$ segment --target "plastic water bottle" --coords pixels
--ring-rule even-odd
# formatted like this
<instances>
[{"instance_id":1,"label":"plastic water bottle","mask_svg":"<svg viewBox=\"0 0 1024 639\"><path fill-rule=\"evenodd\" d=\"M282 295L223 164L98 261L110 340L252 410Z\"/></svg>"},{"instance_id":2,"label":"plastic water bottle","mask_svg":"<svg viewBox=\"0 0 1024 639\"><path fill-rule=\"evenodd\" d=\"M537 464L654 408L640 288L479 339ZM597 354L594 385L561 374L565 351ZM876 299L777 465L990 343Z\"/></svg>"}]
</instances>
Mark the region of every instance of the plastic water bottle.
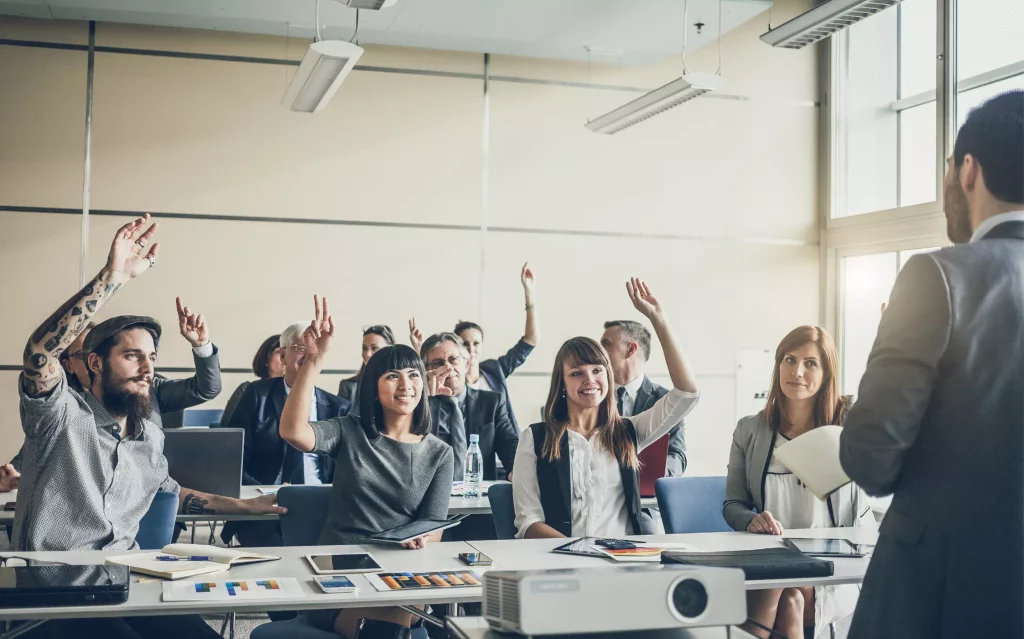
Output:
<instances>
[{"instance_id":1,"label":"plastic water bottle","mask_svg":"<svg viewBox=\"0 0 1024 639\"><path fill-rule=\"evenodd\" d=\"M483 467L483 459L479 444L479 435L473 434L468 436L470 444L467 452L465 464L464 489L464 495L468 498L475 498L480 496Z\"/></svg>"}]
</instances>

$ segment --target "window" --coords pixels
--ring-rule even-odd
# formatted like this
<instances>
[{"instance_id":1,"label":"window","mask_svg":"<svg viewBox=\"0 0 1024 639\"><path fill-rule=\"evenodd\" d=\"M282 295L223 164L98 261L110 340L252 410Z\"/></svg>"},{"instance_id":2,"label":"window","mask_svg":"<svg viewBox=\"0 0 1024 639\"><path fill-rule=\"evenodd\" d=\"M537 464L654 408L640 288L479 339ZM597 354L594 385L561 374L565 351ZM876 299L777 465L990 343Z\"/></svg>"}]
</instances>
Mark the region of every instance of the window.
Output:
<instances>
[{"instance_id":1,"label":"window","mask_svg":"<svg viewBox=\"0 0 1024 639\"><path fill-rule=\"evenodd\" d=\"M998 94L1015 89L1024 89L1024 38L1020 29L1024 22L1024 4L1019 0L958 0L956 7L956 59L958 88L956 110L957 130L962 125L971 109Z\"/></svg>"},{"instance_id":2,"label":"window","mask_svg":"<svg viewBox=\"0 0 1024 639\"><path fill-rule=\"evenodd\" d=\"M848 395L856 395L859 384L867 364L867 360L875 339L884 304L887 303L898 273L910 258L918 254L935 251L939 246L919 249L843 257L842 264L842 319L840 355L841 361L841 393Z\"/></svg>"},{"instance_id":3,"label":"window","mask_svg":"<svg viewBox=\"0 0 1024 639\"><path fill-rule=\"evenodd\" d=\"M937 132L935 104L937 0L905 0L898 5L855 24L835 37L836 104L834 142L834 183L836 187L832 205L832 217L843 217L936 201L936 146ZM906 102L905 97L929 93L932 98Z\"/></svg>"}]
</instances>

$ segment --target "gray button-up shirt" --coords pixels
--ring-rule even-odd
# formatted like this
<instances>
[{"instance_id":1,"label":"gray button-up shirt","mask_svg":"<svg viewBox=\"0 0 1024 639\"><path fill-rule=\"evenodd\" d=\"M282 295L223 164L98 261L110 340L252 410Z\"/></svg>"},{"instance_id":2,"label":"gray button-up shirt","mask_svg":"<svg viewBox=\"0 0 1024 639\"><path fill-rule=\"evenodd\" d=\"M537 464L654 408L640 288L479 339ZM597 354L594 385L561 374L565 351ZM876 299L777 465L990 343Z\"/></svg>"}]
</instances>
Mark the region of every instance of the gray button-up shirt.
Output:
<instances>
[{"instance_id":1,"label":"gray button-up shirt","mask_svg":"<svg viewBox=\"0 0 1024 639\"><path fill-rule=\"evenodd\" d=\"M20 411L25 438L23 464L11 545L15 551L55 551L89 549L130 549L136 547L135 539L141 519L148 509L157 491L179 492L180 487L168 474L168 465L163 453L164 436L161 430L148 420L144 420L140 434L134 439L120 439L117 422L90 392L80 394L69 387L63 375L57 387L47 396L33 399L25 394L19 377Z\"/></svg>"}]
</instances>

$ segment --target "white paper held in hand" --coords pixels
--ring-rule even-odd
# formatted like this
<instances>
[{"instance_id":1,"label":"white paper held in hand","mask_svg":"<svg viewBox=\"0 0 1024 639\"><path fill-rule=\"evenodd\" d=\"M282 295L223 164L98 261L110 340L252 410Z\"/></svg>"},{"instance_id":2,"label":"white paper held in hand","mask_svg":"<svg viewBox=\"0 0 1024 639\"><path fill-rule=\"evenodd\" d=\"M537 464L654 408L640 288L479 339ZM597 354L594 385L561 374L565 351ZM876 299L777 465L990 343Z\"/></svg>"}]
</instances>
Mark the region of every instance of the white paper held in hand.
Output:
<instances>
[{"instance_id":1,"label":"white paper held in hand","mask_svg":"<svg viewBox=\"0 0 1024 639\"><path fill-rule=\"evenodd\" d=\"M828 425L815 428L778 447L775 452L776 459L781 462L819 499L824 500L832 493L852 481L842 469L839 457L839 450L842 427L833 425Z\"/></svg>"}]
</instances>

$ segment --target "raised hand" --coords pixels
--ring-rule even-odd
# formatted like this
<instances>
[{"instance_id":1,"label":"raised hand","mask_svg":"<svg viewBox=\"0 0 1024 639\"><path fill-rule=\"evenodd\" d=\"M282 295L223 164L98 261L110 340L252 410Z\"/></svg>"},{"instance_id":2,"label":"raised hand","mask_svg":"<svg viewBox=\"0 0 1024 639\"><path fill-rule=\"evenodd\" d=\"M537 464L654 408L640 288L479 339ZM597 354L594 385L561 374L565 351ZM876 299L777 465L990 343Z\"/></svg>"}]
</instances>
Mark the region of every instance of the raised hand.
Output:
<instances>
[{"instance_id":1,"label":"raised hand","mask_svg":"<svg viewBox=\"0 0 1024 639\"><path fill-rule=\"evenodd\" d=\"M306 356L323 356L328 352L331 340L334 335L334 326L333 319L329 311L328 299L314 295L315 318L303 334L303 340Z\"/></svg>"},{"instance_id":2,"label":"raised hand","mask_svg":"<svg viewBox=\"0 0 1024 639\"><path fill-rule=\"evenodd\" d=\"M627 292L631 301L636 309L645 316L652 320L661 315L662 309L660 304L644 281L637 278L633 278L626 283Z\"/></svg>"},{"instance_id":3,"label":"raised hand","mask_svg":"<svg viewBox=\"0 0 1024 639\"><path fill-rule=\"evenodd\" d=\"M524 290L529 294L533 293L535 284L534 279L534 275L527 262L522 266L521 275L521 280Z\"/></svg>"},{"instance_id":4,"label":"raised hand","mask_svg":"<svg viewBox=\"0 0 1024 639\"><path fill-rule=\"evenodd\" d=\"M194 347L199 347L205 345L210 341L208 329L205 319L202 315L192 313L188 307L183 305L181 298L177 296L176 303L180 333Z\"/></svg>"},{"instance_id":5,"label":"raised hand","mask_svg":"<svg viewBox=\"0 0 1024 639\"><path fill-rule=\"evenodd\" d=\"M414 317L409 320L410 342L413 349L419 354L424 338L422 331L418 328Z\"/></svg>"},{"instance_id":6,"label":"raised hand","mask_svg":"<svg viewBox=\"0 0 1024 639\"><path fill-rule=\"evenodd\" d=\"M136 277L154 266L156 262L159 244L155 243L147 249L148 242L159 226L154 222L147 230L143 230L150 218L149 213L121 227L116 233L108 255L107 266L111 271L119 273L131 278Z\"/></svg>"},{"instance_id":7,"label":"raised hand","mask_svg":"<svg viewBox=\"0 0 1024 639\"><path fill-rule=\"evenodd\" d=\"M444 365L432 370L427 370L427 388L428 396L434 396L438 395L449 396L455 395L451 388L445 386L446 380L454 370L451 364L446 362Z\"/></svg>"}]
</instances>

